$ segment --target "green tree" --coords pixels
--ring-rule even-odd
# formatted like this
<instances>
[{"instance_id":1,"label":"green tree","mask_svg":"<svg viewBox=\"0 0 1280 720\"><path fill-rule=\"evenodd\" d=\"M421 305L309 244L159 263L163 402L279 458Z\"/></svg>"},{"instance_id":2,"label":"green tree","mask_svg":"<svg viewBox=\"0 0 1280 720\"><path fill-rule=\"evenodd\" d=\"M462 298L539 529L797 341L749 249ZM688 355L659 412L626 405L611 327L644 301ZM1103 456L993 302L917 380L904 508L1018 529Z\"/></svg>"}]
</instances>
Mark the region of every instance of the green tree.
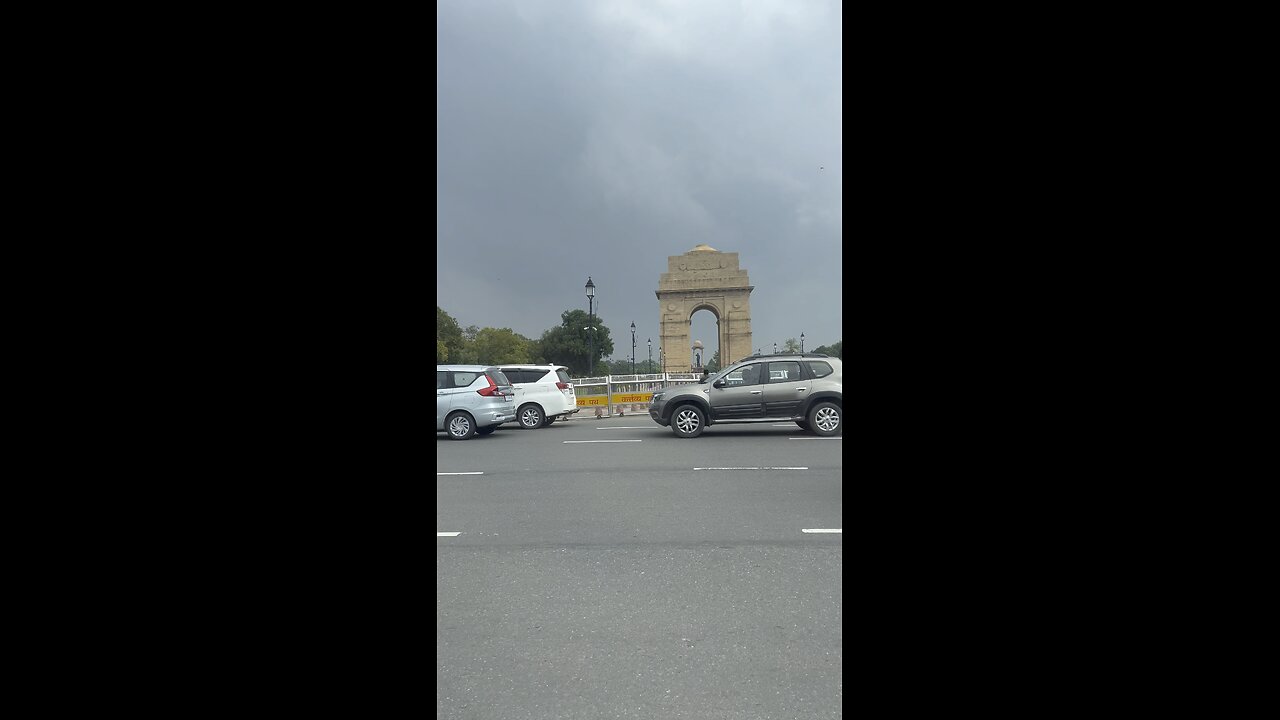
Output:
<instances>
[{"instance_id":1,"label":"green tree","mask_svg":"<svg viewBox=\"0 0 1280 720\"><path fill-rule=\"evenodd\" d=\"M486 327L477 331L471 346L475 353L477 364L530 363L529 340L507 328L498 329Z\"/></svg>"},{"instance_id":2,"label":"green tree","mask_svg":"<svg viewBox=\"0 0 1280 720\"><path fill-rule=\"evenodd\" d=\"M830 346L820 346L812 351L813 352L835 357L842 359L842 340L840 340Z\"/></svg>"},{"instance_id":3,"label":"green tree","mask_svg":"<svg viewBox=\"0 0 1280 720\"><path fill-rule=\"evenodd\" d=\"M720 359L720 351L718 348L712 356L711 360L706 363L705 366L709 374L713 374L719 372L721 368Z\"/></svg>"},{"instance_id":4,"label":"green tree","mask_svg":"<svg viewBox=\"0 0 1280 720\"><path fill-rule=\"evenodd\" d=\"M445 357L440 357L439 345L437 349L438 362L461 362L452 354L462 350L465 342L463 334L457 322L443 309L437 306L437 342L446 345Z\"/></svg>"},{"instance_id":5,"label":"green tree","mask_svg":"<svg viewBox=\"0 0 1280 720\"><path fill-rule=\"evenodd\" d=\"M567 366L572 377L586 377L588 370L588 335L592 335L593 374L602 375L608 372L607 366L601 367L600 359L613 354L614 349L609 330L596 315L589 326L587 311L575 310L566 310L561 316L562 324L545 331L538 342L536 351L539 361ZM594 326L594 331L586 329Z\"/></svg>"},{"instance_id":6,"label":"green tree","mask_svg":"<svg viewBox=\"0 0 1280 720\"><path fill-rule=\"evenodd\" d=\"M632 374L632 364L629 356L624 359L612 359L607 363L610 369L610 373L616 375L628 375ZM635 365L635 372L640 375L643 371L644 360L638 360Z\"/></svg>"},{"instance_id":7,"label":"green tree","mask_svg":"<svg viewBox=\"0 0 1280 720\"><path fill-rule=\"evenodd\" d=\"M446 363L448 360L448 346L443 342L437 339L436 344L436 354L438 363Z\"/></svg>"},{"instance_id":8,"label":"green tree","mask_svg":"<svg viewBox=\"0 0 1280 720\"><path fill-rule=\"evenodd\" d=\"M784 341L782 352L800 352L800 343L794 338L789 338Z\"/></svg>"}]
</instances>

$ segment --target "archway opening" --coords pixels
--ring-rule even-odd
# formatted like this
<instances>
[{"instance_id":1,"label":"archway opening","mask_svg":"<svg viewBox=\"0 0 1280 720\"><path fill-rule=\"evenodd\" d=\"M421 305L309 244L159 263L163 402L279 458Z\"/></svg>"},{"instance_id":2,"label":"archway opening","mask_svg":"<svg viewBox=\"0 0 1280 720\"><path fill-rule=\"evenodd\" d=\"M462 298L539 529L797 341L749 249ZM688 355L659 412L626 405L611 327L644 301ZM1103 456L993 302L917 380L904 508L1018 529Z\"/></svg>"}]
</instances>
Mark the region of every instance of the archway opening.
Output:
<instances>
[{"instance_id":1,"label":"archway opening","mask_svg":"<svg viewBox=\"0 0 1280 720\"><path fill-rule=\"evenodd\" d=\"M718 369L727 364L720 354L720 341L722 329L720 325L720 320L715 310L709 306L703 305L695 308L690 318L690 337L692 365L697 366L700 357L701 367ZM699 340L702 344L702 348L698 350L691 347Z\"/></svg>"}]
</instances>

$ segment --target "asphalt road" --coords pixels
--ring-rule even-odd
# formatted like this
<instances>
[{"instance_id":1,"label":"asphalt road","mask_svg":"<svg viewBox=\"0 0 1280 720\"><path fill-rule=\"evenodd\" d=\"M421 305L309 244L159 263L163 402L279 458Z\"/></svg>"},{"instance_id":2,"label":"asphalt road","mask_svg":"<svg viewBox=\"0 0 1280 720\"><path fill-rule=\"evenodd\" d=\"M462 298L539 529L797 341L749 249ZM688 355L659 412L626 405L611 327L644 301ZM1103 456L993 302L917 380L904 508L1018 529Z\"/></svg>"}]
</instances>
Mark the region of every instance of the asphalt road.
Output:
<instances>
[{"instance_id":1,"label":"asphalt road","mask_svg":"<svg viewBox=\"0 0 1280 720\"><path fill-rule=\"evenodd\" d=\"M509 424L491 435L456 443L437 433L437 718L840 718L842 709L842 533L804 531L842 529L841 439L819 439L794 427L769 424L713 426L697 439L679 439L644 415L574 420L527 432Z\"/></svg>"}]
</instances>

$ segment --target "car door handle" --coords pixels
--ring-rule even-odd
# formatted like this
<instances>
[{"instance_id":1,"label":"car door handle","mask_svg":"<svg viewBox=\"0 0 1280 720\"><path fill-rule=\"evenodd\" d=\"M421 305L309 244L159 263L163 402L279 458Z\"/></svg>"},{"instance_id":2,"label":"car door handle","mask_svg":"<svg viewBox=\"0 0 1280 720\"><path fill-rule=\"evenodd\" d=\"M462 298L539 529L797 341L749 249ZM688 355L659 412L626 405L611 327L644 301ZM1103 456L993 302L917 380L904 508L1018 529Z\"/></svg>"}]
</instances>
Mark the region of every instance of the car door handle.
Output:
<instances>
[{"instance_id":1,"label":"car door handle","mask_svg":"<svg viewBox=\"0 0 1280 720\"><path fill-rule=\"evenodd\" d=\"M751 393L749 394L760 394L763 392L760 390L754 390L749 392Z\"/></svg>"},{"instance_id":2,"label":"car door handle","mask_svg":"<svg viewBox=\"0 0 1280 720\"><path fill-rule=\"evenodd\" d=\"M808 389L806 388L801 387L796 389L797 392L802 392Z\"/></svg>"}]
</instances>

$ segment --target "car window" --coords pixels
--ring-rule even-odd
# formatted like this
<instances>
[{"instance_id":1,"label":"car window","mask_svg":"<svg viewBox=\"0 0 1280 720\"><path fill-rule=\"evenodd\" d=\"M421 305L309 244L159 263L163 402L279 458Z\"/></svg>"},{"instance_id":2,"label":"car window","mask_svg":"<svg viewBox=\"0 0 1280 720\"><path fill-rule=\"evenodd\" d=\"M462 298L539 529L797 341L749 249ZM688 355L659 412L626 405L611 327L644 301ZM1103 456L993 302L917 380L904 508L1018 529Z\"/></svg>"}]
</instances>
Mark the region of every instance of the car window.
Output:
<instances>
[{"instance_id":1,"label":"car window","mask_svg":"<svg viewBox=\"0 0 1280 720\"><path fill-rule=\"evenodd\" d=\"M500 371L513 383L521 383L526 382L523 374L525 371L513 368L504 368Z\"/></svg>"},{"instance_id":2,"label":"car window","mask_svg":"<svg viewBox=\"0 0 1280 720\"><path fill-rule=\"evenodd\" d=\"M448 373L445 371L437 371L437 389L440 389L448 387Z\"/></svg>"},{"instance_id":3,"label":"car window","mask_svg":"<svg viewBox=\"0 0 1280 720\"><path fill-rule=\"evenodd\" d=\"M451 373L451 382L450 387L459 388L466 388L481 374L474 371L455 371Z\"/></svg>"},{"instance_id":4,"label":"car window","mask_svg":"<svg viewBox=\"0 0 1280 720\"><path fill-rule=\"evenodd\" d=\"M774 383L791 382L800 380L800 366L799 362L793 361L785 361L781 362L769 362L769 382Z\"/></svg>"},{"instance_id":5,"label":"car window","mask_svg":"<svg viewBox=\"0 0 1280 720\"><path fill-rule=\"evenodd\" d=\"M833 373L833 369L828 363L821 361L807 361L806 364L808 368L815 378L819 378Z\"/></svg>"},{"instance_id":6,"label":"car window","mask_svg":"<svg viewBox=\"0 0 1280 720\"><path fill-rule=\"evenodd\" d=\"M762 363L753 363L729 372L725 377L727 387L736 387L740 386L760 384L760 372L763 367Z\"/></svg>"},{"instance_id":7,"label":"car window","mask_svg":"<svg viewBox=\"0 0 1280 720\"><path fill-rule=\"evenodd\" d=\"M488 375L496 385L505 386L511 385L511 382L507 376L500 370L496 368L493 368L488 371Z\"/></svg>"},{"instance_id":8,"label":"car window","mask_svg":"<svg viewBox=\"0 0 1280 720\"><path fill-rule=\"evenodd\" d=\"M557 369L556 372L558 378L560 382L570 383L571 379L569 374L565 370L561 369Z\"/></svg>"},{"instance_id":9,"label":"car window","mask_svg":"<svg viewBox=\"0 0 1280 720\"><path fill-rule=\"evenodd\" d=\"M547 371L540 369L527 369L522 371L525 377L524 382L539 382L546 375Z\"/></svg>"}]
</instances>

